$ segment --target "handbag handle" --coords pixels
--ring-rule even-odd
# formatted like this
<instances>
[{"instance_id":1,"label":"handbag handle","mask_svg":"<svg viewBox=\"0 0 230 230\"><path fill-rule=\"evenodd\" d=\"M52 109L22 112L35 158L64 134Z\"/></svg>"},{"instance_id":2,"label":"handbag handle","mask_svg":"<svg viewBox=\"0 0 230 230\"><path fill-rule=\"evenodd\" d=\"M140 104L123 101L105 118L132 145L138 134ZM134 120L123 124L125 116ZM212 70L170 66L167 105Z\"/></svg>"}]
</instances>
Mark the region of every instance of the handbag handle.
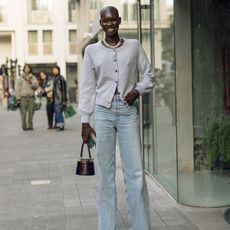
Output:
<instances>
[{"instance_id":1,"label":"handbag handle","mask_svg":"<svg viewBox=\"0 0 230 230\"><path fill-rule=\"evenodd\" d=\"M83 151L84 145L85 143L83 142L81 147L81 151L80 155L81 159L83 155ZM90 149L88 145L86 143L88 150L89 158L92 158L91 155Z\"/></svg>"}]
</instances>

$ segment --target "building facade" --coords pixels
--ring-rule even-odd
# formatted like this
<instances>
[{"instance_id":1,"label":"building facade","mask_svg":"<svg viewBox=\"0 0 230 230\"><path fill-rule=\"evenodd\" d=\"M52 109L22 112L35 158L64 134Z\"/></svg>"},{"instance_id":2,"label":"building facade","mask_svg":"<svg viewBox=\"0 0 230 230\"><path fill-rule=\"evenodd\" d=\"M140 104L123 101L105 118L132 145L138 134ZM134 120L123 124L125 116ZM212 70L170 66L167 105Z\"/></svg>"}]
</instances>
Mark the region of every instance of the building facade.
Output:
<instances>
[{"instance_id":1,"label":"building facade","mask_svg":"<svg viewBox=\"0 0 230 230\"><path fill-rule=\"evenodd\" d=\"M141 131L142 135L144 165L147 172L165 188L178 202L193 206L216 207L230 204L229 168L230 152L230 129L229 120L230 104L229 53L229 33L230 5L229 1L207 0L141 0L137 1L131 0L110 1L88 0L79 1L80 18L86 23L79 25L77 39L79 55L78 61L80 70L84 49L87 44L95 42L103 38L98 21L100 8L106 5L113 5L118 8L122 19L120 30L122 36L129 38L137 38L141 41L154 69L156 78L156 88L150 93L142 96L140 103Z\"/></svg>"},{"instance_id":2,"label":"building facade","mask_svg":"<svg viewBox=\"0 0 230 230\"><path fill-rule=\"evenodd\" d=\"M26 63L31 65L35 74L37 74L41 71L49 72L52 65L57 64L60 66L62 75L67 79L68 85L68 89L70 101L76 101L77 73L77 49L76 45L77 29L77 17L78 11L77 4L77 0L21 0L20 3L16 0L0 0L0 64L10 66L10 60L17 61L17 66L21 67ZM9 81L9 88L13 87L12 81ZM19 69L17 68L17 76ZM11 77L15 80L15 76Z\"/></svg>"}]
</instances>

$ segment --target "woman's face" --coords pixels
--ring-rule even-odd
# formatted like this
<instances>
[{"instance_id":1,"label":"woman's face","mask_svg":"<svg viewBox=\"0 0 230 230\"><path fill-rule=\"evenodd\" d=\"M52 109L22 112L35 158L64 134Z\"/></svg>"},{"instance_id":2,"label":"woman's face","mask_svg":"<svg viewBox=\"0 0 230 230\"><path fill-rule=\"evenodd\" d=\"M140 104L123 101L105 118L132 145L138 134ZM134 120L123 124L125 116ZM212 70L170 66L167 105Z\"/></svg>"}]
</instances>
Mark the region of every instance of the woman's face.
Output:
<instances>
[{"instance_id":1,"label":"woman's face","mask_svg":"<svg viewBox=\"0 0 230 230\"><path fill-rule=\"evenodd\" d=\"M27 64L24 68L24 72L25 74L29 74L30 72L30 68Z\"/></svg>"},{"instance_id":2,"label":"woman's face","mask_svg":"<svg viewBox=\"0 0 230 230\"><path fill-rule=\"evenodd\" d=\"M59 73L59 72L58 68L55 68L55 66L52 70L53 75L58 75Z\"/></svg>"},{"instance_id":3,"label":"woman's face","mask_svg":"<svg viewBox=\"0 0 230 230\"><path fill-rule=\"evenodd\" d=\"M47 79L46 78L46 76L44 72L41 72L40 74L40 78L43 80Z\"/></svg>"},{"instance_id":4,"label":"woman's face","mask_svg":"<svg viewBox=\"0 0 230 230\"><path fill-rule=\"evenodd\" d=\"M102 28L106 35L107 36L111 37L116 34L117 34L119 28L120 22L121 24L121 19L118 14L118 13L115 8L110 8L108 7L102 12L101 17L100 24Z\"/></svg>"}]
</instances>

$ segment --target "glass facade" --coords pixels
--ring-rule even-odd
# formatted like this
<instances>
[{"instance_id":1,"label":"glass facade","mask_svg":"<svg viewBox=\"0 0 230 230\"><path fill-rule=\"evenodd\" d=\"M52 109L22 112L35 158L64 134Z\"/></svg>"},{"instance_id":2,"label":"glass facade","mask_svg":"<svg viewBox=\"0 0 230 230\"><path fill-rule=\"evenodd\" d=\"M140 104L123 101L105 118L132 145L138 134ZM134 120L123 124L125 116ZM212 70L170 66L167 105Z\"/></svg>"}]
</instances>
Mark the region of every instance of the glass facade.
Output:
<instances>
[{"instance_id":1,"label":"glass facade","mask_svg":"<svg viewBox=\"0 0 230 230\"><path fill-rule=\"evenodd\" d=\"M229 119L230 105L230 80L229 76L230 54L229 36L228 34L230 17L228 13L230 8L228 1L204 1L199 0L188 2L186 6L187 10L186 15L180 16L180 21L190 18L192 23L188 24L191 35L189 41L183 42L183 27L180 31L174 27L181 27L181 22L175 21L175 17L179 18L175 13L180 14L180 10L185 6L181 1L171 0L156 0L152 1L138 1L140 5L140 21L139 26L142 43L154 66L156 81L156 87L152 94L143 95L142 102L143 150L146 169L171 195L181 203L194 206L213 207L229 205L230 201L229 195L230 191L229 183L230 161L230 123ZM181 89L182 71L185 79L190 77L185 85L192 91L191 105L184 107L183 103L187 100L187 94L182 92L187 89ZM189 138L189 125L181 128L185 119L179 113L189 107L190 111L184 111L184 115L192 118L192 134ZM176 58L187 61L190 54L191 56L190 70L183 70L182 62L176 64ZM191 41L191 46L187 46L186 53L181 51L181 46ZM189 152L189 145L185 146L187 142L191 142L193 146L192 153ZM181 100L181 95L186 97ZM149 17L146 11L150 11ZM152 51L154 55L150 56Z\"/></svg>"},{"instance_id":2,"label":"glass facade","mask_svg":"<svg viewBox=\"0 0 230 230\"><path fill-rule=\"evenodd\" d=\"M177 198L177 158L176 135L175 91L175 58L174 35L174 12L173 1L163 0L159 0L155 6L154 22L154 49L155 47L154 63L156 80L155 97L154 105L155 105L155 132L156 155L154 160L155 166L153 174L159 181L169 192L173 197Z\"/></svg>"},{"instance_id":3,"label":"glass facade","mask_svg":"<svg viewBox=\"0 0 230 230\"><path fill-rule=\"evenodd\" d=\"M142 136L144 164L146 169L151 173L155 172L154 171L154 141L153 137L154 123L154 118L153 114L154 110L153 96L153 92L149 92L151 93L144 94L140 102L141 110L140 108L141 113L140 114L142 122ZM139 11L138 13L140 33L139 34L139 40L141 41L143 48L144 48L149 60L153 62L151 45L152 43L151 24L151 20L152 22L150 11L151 6L149 0L145 0L147 1L142 1L140 6L138 7Z\"/></svg>"},{"instance_id":4,"label":"glass facade","mask_svg":"<svg viewBox=\"0 0 230 230\"><path fill-rule=\"evenodd\" d=\"M230 7L229 1L200 0L196 0L192 2L191 14L192 22L191 26L192 38L192 66L193 110L194 155L194 172L184 172L179 175L180 201L190 205L212 207L230 205L230 188L229 184L230 156L230 87L229 69L230 61L229 23L230 19L229 13Z\"/></svg>"},{"instance_id":5,"label":"glass facade","mask_svg":"<svg viewBox=\"0 0 230 230\"><path fill-rule=\"evenodd\" d=\"M173 1L163 0L154 2L146 0L144 1L140 1L139 9L140 21L139 25L140 33L140 39L150 61L151 59L155 72L156 82L156 86L153 92L143 95L141 105L142 111L141 115L142 119L143 145L144 162L146 170L156 178L168 191L171 195L177 199L177 161L176 138L176 126L175 103L175 62L174 31L174 22Z\"/></svg>"}]
</instances>

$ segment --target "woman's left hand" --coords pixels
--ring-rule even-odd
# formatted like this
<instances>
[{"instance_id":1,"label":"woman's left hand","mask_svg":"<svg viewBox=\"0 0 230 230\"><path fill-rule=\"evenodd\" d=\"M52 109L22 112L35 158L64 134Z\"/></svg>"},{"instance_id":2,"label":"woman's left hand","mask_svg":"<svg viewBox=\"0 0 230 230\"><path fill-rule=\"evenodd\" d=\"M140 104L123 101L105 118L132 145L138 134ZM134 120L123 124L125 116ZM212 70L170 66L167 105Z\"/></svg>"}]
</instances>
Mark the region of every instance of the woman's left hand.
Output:
<instances>
[{"instance_id":1,"label":"woman's left hand","mask_svg":"<svg viewBox=\"0 0 230 230\"><path fill-rule=\"evenodd\" d=\"M90 125L89 123L82 123L82 130L81 135L84 143L87 143L91 133L95 135L96 137L96 134L94 130Z\"/></svg>"},{"instance_id":2,"label":"woman's left hand","mask_svg":"<svg viewBox=\"0 0 230 230\"><path fill-rule=\"evenodd\" d=\"M127 105L132 105L137 98L138 98L140 94L138 90L136 89L134 89L130 91L124 98L124 100L129 104Z\"/></svg>"}]
</instances>

